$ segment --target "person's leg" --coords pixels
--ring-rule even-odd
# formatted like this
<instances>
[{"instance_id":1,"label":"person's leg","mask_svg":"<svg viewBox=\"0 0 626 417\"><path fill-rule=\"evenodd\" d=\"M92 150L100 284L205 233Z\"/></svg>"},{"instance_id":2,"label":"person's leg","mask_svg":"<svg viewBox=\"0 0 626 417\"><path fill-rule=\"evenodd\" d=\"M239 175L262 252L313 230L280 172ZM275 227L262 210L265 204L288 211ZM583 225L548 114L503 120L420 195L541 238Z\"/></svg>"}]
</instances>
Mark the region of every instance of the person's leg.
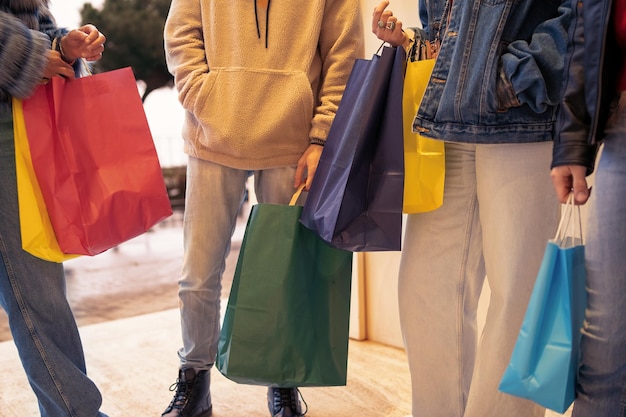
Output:
<instances>
[{"instance_id":1,"label":"person's leg","mask_svg":"<svg viewBox=\"0 0 626 417\"><path fill-rule=\"evenodd\" d=\"M75 320L65 294L65 278L62 264L48 262L32 256L22 249L21 243L17 194L12 122L10 115L0 115L0 255L2 262L0 269L0 304L7 313L13 338L30 384L37 397L42 417L77 417L104 416L99 410L102 401L100 392L92 381L87 377L82 346Z\"/></svg>"},{"instance_id":2,"label":"person's leg","mask_svg":"<svg viewBox=\"0 0 626 417\"><path fill-rule=\"evenodd\" d=\"M453 144L447 143L446 148L446 173L443 206L431 212L408 215L399 274L399 301L401 326L409 364L412 384L412 417L463 417L473 370L476 341L476 311L485 273L482 260L481 239L481 229L478 219L478 202L476 196L474 145Z\"/></svg>"},{"instance_id":3,"label":"person's leg","mask_svg":"<svg viewBox=\"0 0 626 417\"><path fill-rule=\"evenodd\" d=\"M544 415L545 410L529 401L499 392L498 385L507 366L525 314L527 306L548 240L554 237L560 212L560 206L554 192L549 173L552 142L524 144L478 145L476 151L477 190L483 236L483 250L487 278L491 292L484 330L480 340L466 410L464 417L539 417Z\"/></svg>"},{"instance_id":4,"label":"person's leg","mask_svg":"<svg viewBox=\"0 0 626 417\"><path fill-rule=\"evenodd\" d=\"M216 358L220 318L221 279L237 220L237 215L243 201L248 172L227 167L190 157L188 163L187 183L183 226L184 238L184 249L182 275L179 281L179 290L183 347L178 351L181 362L181 368L193 368L197 370L209 370Z\"/></svg>"},{"instance_id":5,"label":"person's leg","mask_svg":"<svg viewBox=\"0 0 626 417\"><path fill-rule=\"evenodd\" d=\"M293 182L295 174L295 167L280 167L277 168L262 170L254 172L254 180L256 197L259 203L278 204L288 204L296 190L293 186ZM306 192L303 192L295 205L303 205L306 198Z\"/></svg>"},{"instance_id":6,"label":"person's leg","mask_svg":"<svg viewBox=\"0 0 626 417\"><path fill-rule=\"evenodd\" d=\"M626 109L623 105L625 96L619 110L611 120L603 150L596 171L593 189L591 195L585 247L586 257L588 307L582 333L581 351L582 355L577 394L572 417L626 417L626 227Z\"/></svg>"},{"instance_id":7,"label":"person's leg","mask_svg":"<svg viewBox=\"0 0 626 417\"><path fill-rule=\"evenodd\" d=\"M184 249L182 273L179 283L179 295L183 346L179 351L180 367L176 390L172 401L162 415L169 417L204 417L211 415L210 382L210 371L216 359L220 320L221 279L225 268L225 260L230 248L231 239L236 225L237 215L243 201L248 172L227 167L190 157L188 162L184 220L183 221Z\"/></svg>"}]
</instances>

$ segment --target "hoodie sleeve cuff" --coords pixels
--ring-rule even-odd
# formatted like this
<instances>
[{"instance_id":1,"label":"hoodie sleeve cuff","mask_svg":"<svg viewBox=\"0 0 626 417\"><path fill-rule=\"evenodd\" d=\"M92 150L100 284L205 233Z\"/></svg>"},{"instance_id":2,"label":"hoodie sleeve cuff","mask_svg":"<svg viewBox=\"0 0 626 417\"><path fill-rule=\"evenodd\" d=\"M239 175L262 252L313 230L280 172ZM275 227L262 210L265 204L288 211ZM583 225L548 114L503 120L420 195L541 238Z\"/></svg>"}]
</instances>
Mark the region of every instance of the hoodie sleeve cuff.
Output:
<instances>
[{"instance_id":1,"label":"hoodie sleeve cuff","mask_svg":"<svg viewBox=\"0 0 626 417\"><path fill-rule=\"evenodd\" d=\"M315 145L324 146L326 141L322 139L316 138L311 138L310 143L311 145Z\"/></svg>"}]
</instances>

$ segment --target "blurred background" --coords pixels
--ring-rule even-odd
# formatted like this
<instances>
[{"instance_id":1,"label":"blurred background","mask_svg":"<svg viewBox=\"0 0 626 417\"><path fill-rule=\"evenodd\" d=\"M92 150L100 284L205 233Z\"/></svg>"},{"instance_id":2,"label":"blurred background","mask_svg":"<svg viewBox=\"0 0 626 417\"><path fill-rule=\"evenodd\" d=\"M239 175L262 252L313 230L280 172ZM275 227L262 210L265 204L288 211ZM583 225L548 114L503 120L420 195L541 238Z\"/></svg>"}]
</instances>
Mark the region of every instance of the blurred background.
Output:
<instances>
[{"instance_id":1,"label":"blurred background","mask_svg":"<svg viewBox=\"0 0 626 417\"><path fill-rule=\"evenodd\" d=\"M180 132L183 116L183 111L177 100L177 96L172 84L172 77L166 70L163 48L163 27L171 0L95 0L88 2L84 0L51 0L50 8L60 26L71 28L79 27L83 22L93 23L107 36L106 51L102 59L94 68L95 72L110 70L129 66L133 68L138 85L161 165L168 168L182 166L186 164Z\"/></svg>"}]
</instances>

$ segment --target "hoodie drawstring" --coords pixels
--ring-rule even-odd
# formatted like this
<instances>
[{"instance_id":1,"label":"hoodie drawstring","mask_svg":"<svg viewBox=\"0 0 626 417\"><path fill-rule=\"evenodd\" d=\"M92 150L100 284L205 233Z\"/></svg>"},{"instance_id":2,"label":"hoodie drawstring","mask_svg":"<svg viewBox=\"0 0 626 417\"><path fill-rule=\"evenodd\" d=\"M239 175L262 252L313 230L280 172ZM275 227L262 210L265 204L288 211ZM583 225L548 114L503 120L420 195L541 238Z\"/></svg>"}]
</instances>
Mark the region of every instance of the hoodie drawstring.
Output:
<instances>
[{"instance_id":1,"label":"hoodie drawstring","mask_svg":"<svg viewBox=\"0 0 626 417\"><path fill-rule=\"evenodd\" d=\"M268 42L269 20L269 13L271 0L267 0L267 4L265 28L265 48L269 47L268 46ZM261 38L260 31L257 8L257 0L252 0L254 1L255 15L257 34L257 35L259 39Z\"/></svg>"}]
</instances>

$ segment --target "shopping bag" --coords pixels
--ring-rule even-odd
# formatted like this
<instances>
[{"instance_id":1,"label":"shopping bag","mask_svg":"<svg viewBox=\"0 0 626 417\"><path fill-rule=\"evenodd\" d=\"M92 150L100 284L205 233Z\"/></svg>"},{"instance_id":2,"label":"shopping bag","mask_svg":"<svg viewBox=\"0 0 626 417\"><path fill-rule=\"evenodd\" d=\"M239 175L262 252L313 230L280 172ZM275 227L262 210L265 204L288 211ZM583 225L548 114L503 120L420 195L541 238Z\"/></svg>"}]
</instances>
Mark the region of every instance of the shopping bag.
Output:
<instances>
[{"instance_id":1,"label":"shopping bag","mask_svg":"<svg viewBox=\"0 0 626 417\"><path fill-rule=\"evenodd\" d=\"M72 80L54 76L48 84L40 86L31 97L23 101L24 116L33 165L59 246L64 253L94 255L102 252L142 233L172 213L159 162L133 74L130 67Z\"/></svg>"},{"instance_id":2,"label":"shopping bag","mask_svg":"<svg viewBox=\"0 0 626 417\"><path fill-rule=\"evenodd\" d=\"M428 138L413 132L413 120L419 107L435 63L435 59L429 59L412 61L408 59L404 82L403 99L404 163L405 167L403 213L417 213L435 210L442 205L445 174L445 153L443 141Z\"/></svg>"},{"instance_id":3,"label":"shopping bag","mask_svg":"<svg viewBox=\"0 0 626 417\"><path fill-rule=\"evenodd\" d=\"M346 385L352 253L331 247L299 222L302 207L293 205L295 198L290 205L257 204L252 208L242 243L220 335L216 365L220 372L228 378L239 383L280 387L337 386Z\"/></svg>"},{"instance_id":4,"label":"shopping bag","mask_svg":"<svg viewBox=\"0 0 626 417\"><path fill-rule=\"evenodd\" d=\"M581 331L586 304L584 252L580 222L579 208L573 204L573 197L566 206L556 237L547 244L543 261L541 265L522 326L508 366L505 371L499 386L500 391L531 400L558 413L564 413L574 401L580 349ZM573 226L577 229L571 236L565 236L566 230Z\"/></svg>"},{"instance_id":5,"label":"shopping bag","mask_svg":"<svg viewBox=\"0 0 626 417\"><path fill-rule=\"evenodd\" d=\"M16 165L18 199L22 248L34 256L53 262L62 262L79 255L67 255L62 252L56 239L37 179L33 168L23 114L22 101L14 98L12 103Z\"/></svg>"},{"instance_id":6,"label":"shopping bag","mask_svg":"<svg viewBox=\"0 0 626 417\"><path fill-rule=\"evenodd\" d=\"M403 48L384 47L381 55L375 54L371 60L356 60L345 88L344 93L326 141L302 214L302 223L335 247L353 251L373 251L400 250L402 230L402 203L404 183L404 165L402 127L402 87L406 54Z\"/></svg>"}]
</instances>

